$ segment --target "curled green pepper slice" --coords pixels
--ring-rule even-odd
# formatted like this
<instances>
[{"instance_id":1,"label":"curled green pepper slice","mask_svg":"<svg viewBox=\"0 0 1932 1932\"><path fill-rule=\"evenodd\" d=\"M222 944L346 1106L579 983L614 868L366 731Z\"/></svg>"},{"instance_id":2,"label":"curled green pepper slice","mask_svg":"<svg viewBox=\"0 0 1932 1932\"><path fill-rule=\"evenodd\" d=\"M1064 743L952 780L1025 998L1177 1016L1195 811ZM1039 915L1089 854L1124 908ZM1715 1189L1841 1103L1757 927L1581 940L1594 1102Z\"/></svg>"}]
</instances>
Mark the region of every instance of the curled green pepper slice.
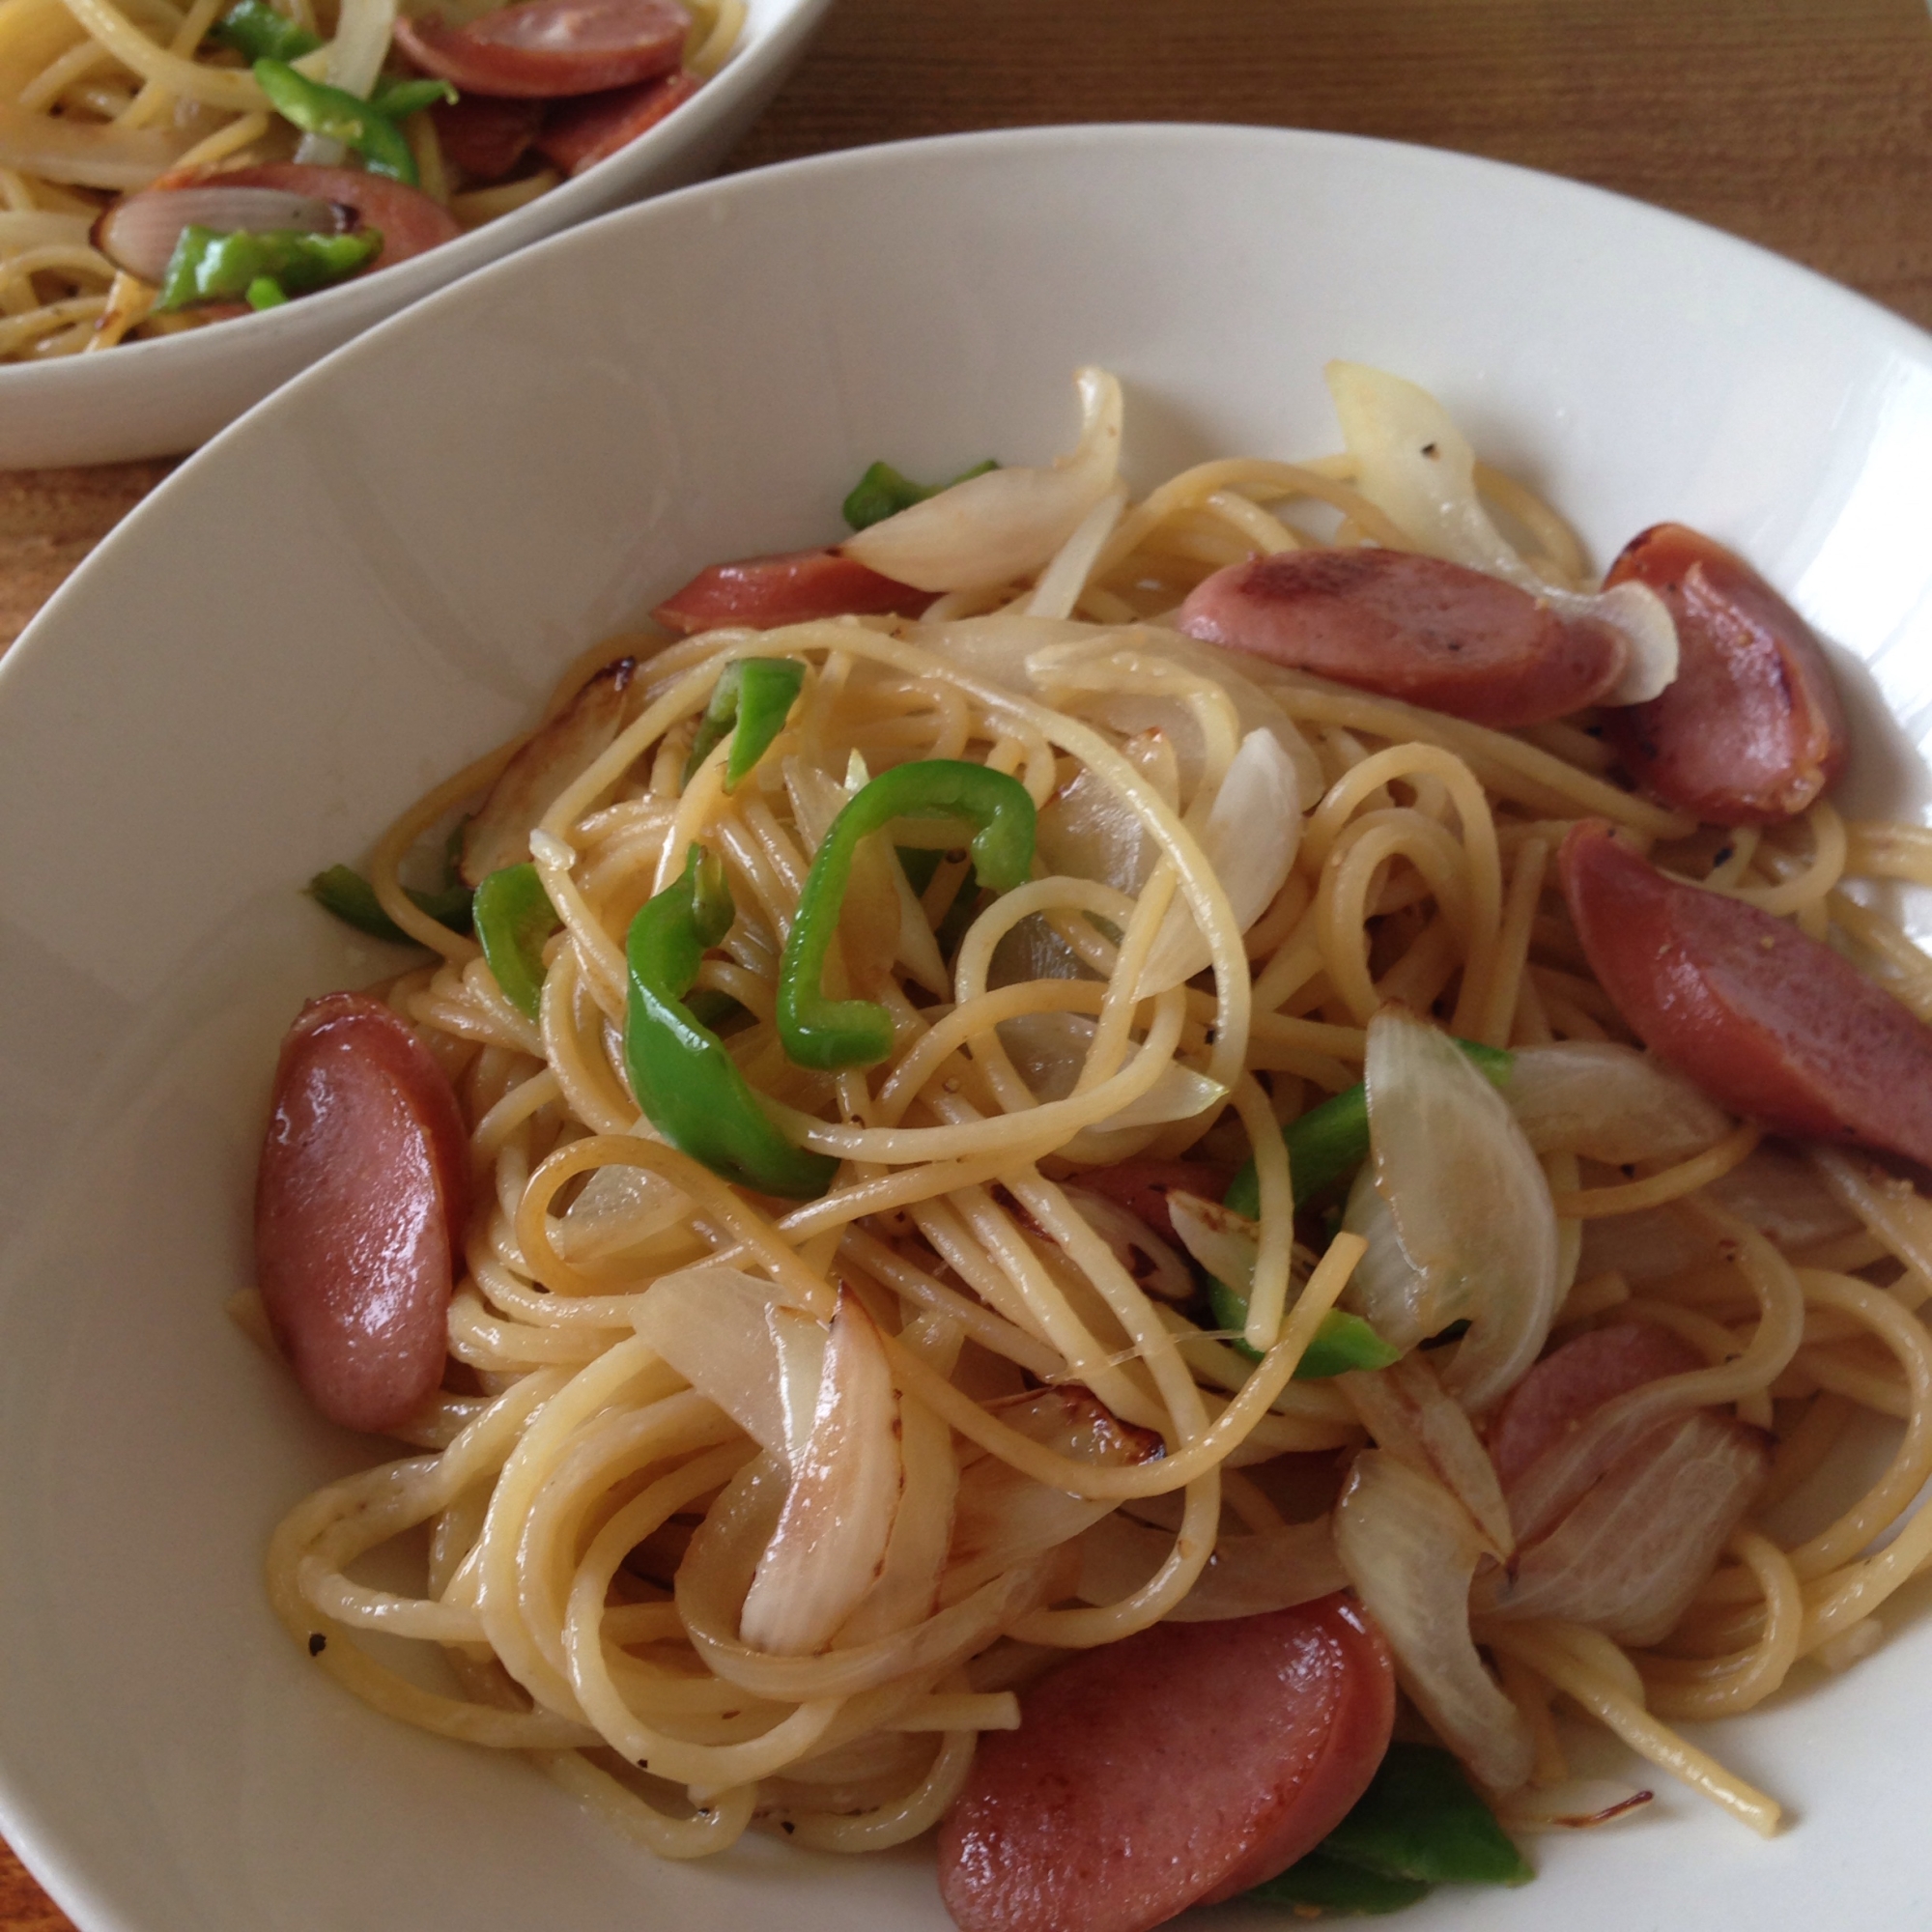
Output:
<instances>
[{"instance_id":1,"label":"curled green pepper slice","mask_svg":"<svg viewBox=\"0 0 1932 1932\"><path fill-rule=\"evenodd\" d=\"M382 234L370 228L340 236L292 230L222 233L192 223L183 229L163 273L156 304L157 312L169 312L201 301L251 297L258 284L269 284L282 298L305 293L350 276L375 258L382 248Z\"/></svg>"},{"instance_id":2,"label":"curled green pepper slice","mask_svg":"<svg viewBox=\"0 0 1932 1932\"><path fill-rule=\"evenodd\" d=\"M533 865L527 862L489 873L475 892L473 909L474 931L492 972L506 999L531 1021L538 1019L545 970L543 945L561 923Z\"/></svg>"},{"instance_id":3,"label":"curled green pepper slice","mask_svg":"<svg viewBox=\"0 0 1932 1932\"><path fill-rule=\"evenodd\" d=\"M808 876L781 960L777 999L778 1026L785 1052L797 1064L822 1070L875 1065L889 1056L893 1041L893 1025L884 1008L868 1001L828 1001L823 990L824 966L836 933L855 854L862 839L902 817L963 819L977 827L970 848L979 881L994 891L1007 891L1027 877L1035 849L1036 812L1031 796L1015 779L981 765L953 760L925 760L900 765L872 780L843 808L827 833Z\"/></svg>"},{"instance_id":4,"label":"curled green pepper slice","mask_svg":"<svg viewBox=\"0 0 1932 1932\"><path fill-rule=\"evenodd\" d=\"M1293 1380L1323 1379L1350 1371L1384 1369L1400 1359L1401 1351L1381 1338L1366 1321L1343 1310L1328 1310L1293 1371ZM1248 1301L1238 1291L1219 1279L1209 1279L1209 1304L1216 1326L1233 1332L1228 1345L1251 1361L1260 1362L1264 1356L1239 1337L1248 1318Z\"/></svg>"},{"instance_id":5,"label":"curled green pepper slice","mask_svg":"<svg viewBox=\"0 0 1932 1932\"><path fill-rule=\"evenodd\" d=\"M627 945L629 988L624 1041L627 1069L639 1106L668 1142L726 1179L758 1193L810 1200L826 1193L838 1169L837 1159L792 1146L769 1120L724 1043L696 1018L686 1002L706 948L723 940L736 914L721 861L694 846L683 876L641 907L631 924Z\"/></svg>"},{"instance_id":6,"label":"curled green pepper slice","mask_svg":"<svg viewBox=\"0 0 1932 1932\"><path fill-rule=\"evenodd\" d=\"M724 779L727 794L752 773L782 727L804 683L805 666L795 659L735 659L722 671L698 726L680 782L688 785L708 755L728 732L733 735Z\"/></svg>"},{"instance_id":7,"label":"curled green pepper slice","mask_svg":"<svg viewBox=\"0 0 1932 1932\"><path fill-rule=\"evenodd\" d=\"M409 144L394 121L368 101L325 83L311 80L286 62L267 57L254 61L251 71L277 113L303 131L341 142L361 155L368 169L412 186L418 185L418 172Z\"/></svg>"},{"instance_id":8,"label":"curled green pepper slice","mask_svg":"<svg viewBox=\"0 0 1932 1932\"><path fill-rule=\"evenodd\" d=\"M353 867L338 864L313 876L305 890L316 902L340 921L368 935L400 945L415 946L421 943L403 931L384 913L370 882ZM473 896L468 887L453 885L436 893L405 888L406 895L425 915L461 933L470 930Z\"/></svg>"},{"instance_id":9,"label":"curled green pepper slice","mask_svg":"<svg viewBox=\"0 0 1932 1932\"><path fill-rule=\"evenodd\" d=\"M265 0L239 0L209 29L209 42L240 51L250 62L266 58L290 64L323 45L320 37L297 23Z\"/></svg>"}]
</instances>

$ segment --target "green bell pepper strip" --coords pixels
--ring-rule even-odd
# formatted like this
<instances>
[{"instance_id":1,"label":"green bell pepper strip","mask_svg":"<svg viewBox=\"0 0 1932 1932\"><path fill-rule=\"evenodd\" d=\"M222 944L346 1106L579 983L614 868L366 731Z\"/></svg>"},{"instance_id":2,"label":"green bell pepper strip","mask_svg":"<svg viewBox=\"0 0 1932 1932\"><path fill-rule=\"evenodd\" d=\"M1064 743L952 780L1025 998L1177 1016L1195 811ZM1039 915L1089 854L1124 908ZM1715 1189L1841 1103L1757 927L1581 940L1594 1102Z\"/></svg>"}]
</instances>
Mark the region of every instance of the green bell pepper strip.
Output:
<instances>
[{"instance_id":1,"label":"green bell pepper strip","mask_svg":"<svg viewBox=\"0 0 1932 1932\"><path fill-rule=\"evenodd\" d=\"M862 530L953 486L1000 467L989 458L943 484L924 486L912 481L892 466L882 461L872 463L844 500L840 512L853 531Z\"/></svg>"},{"instance_id":2,"label":"green bell pepper strip","mask_svg":"<svg viewBox=\"0 0 1932 1932\"><path fill-rule=\"evenodd\" d=\"M546 893L533 864L526 862L491 872L474 892L473 925L486 960L505 998L529 1020L538 1019L545 971L542 947L562 923Z\"/></svg>"},{"instance_id":3,"label":"green bell pepper strip","mask_svg":"<svg viewBox=\"0 0 1932 1932\"><path fill-rule=\"evenodd\" d=\"M1385 1877L1435 1883L1521 1885L1536 1876L1449 1751L1438 1747L1393 1742L1364 1795L1319 1847L1323 1854Z\"/></svg>"},{"instance_id":4,"label":"green bell pepper strip","mask_svg":"<svg viewBox=\"0 0 1932 1932\"><path fill-rule=\"evenodd\" d=\"M952 760L924 760L899 765L872 780L843 808L829 829L807 879L781 958L777 1000L778 1026L785 1052L797 1064L821 1070L875 1065L889 1056L895 1036L885 1008L864 1000L830 1001L823 993L824 967L833 943L856 850L865 838L904 817L965 819L977 827L970 848L980 884L1001 893L1025 880L1035 852L1036 813L1031 796L1015 779L981 765Z\"/></svg>"},{"instance_id":5,"label":"green bell pepper strip","mask_svg":"<svg viewBox=\"0 0 1932 1932\"><path fill-rule=\"evenodd\" d=\"M735 660L722 671L700 722L680 782L688 785L708 755L729 732L732 739L726 764L724 786L728 794L753 770L782 727L803 686L806 667L798 660L754 658Z\"/></svg>"},{"instance_id":6,"label":"green bell pepper strip","mask_svg":"<svg viewBox=\"0 0 1932 1932\"><path fill-rule=\"evenodd\" d=\"M192 223L183 230L161 278L156 308L166 313L197 302L249 297L256 284L270 281L284 297L302 294L347 277L373 260L382 248L381 233L369 228L343 236L290 230L221 233Z\"/></svg>"},{"instance_id":7,"label":"green bell pepper strip","mask_svg":"<svg viewBox=\"0 0 1932 1932\"><path fill-rule=\"evenodd\" d=\"M336 865L313 876L305 890L324 909L346 923L366 934L397 944L412 946L421 944L397 926L383 910L372 886L363 876L346 865ZM407 896L426 915L456 931L467 932L470 929L472 894L467 887L452 887L434 894L406 888Z\"/></svg>"},{"instance_id":8,"label":"green bell pepper strip","mask_svg":"<svg viewBox=\"0 0 1932 1932\"><path fill-rule=\"evenodd\" d=\"M208 41L240 51L250 63L263 58L290 64L322 46L322 39L286 16L266 0L239 0L209 29Z\"/></svg>"},{"instance_id":9,"label":"green bell pepper strip","mask_svg":"<svg viewBox=\"0 0 1932 1932\"><path fill-rule=\"evenodd\" d=\"M1366 1321L1341 1310L1328 1311L1293 1371L1293 1380L1321 1379L1351 1371L1381 1369L1400 1359L1401 1351L1382 1339ZM1250 1361L1259 1362L1264 1356L1239 1337L1247 1322L1248 1300L1227 1283L1210 1278L1208 1286L1210 1308L1216 1328L1234 1332L1227 1344Z\"/></svg>"},{"instance_id":10,"label":"green bell pepper strip","mask_svg":"<svg viewBox=\"0 0 1932 1932\"><path fill-rule=\"evenodd\" d=\"M415 77L379 76L368 102L380 114L393 123L402 121L412 114L440 102L454 104L460 98L458 91L447 79Z\"/></svg>"},{"instance_id":11,"label":"green bell pepper strip","mask_svg":"<svg viewBox=\"0 0 1932 1932\"><path fill-rule=\"evenodd\" d=\"M770 1121L722 1040L696 1018L686 1002L706 948L723 940L736 914L721 861L694 846L683 875L644 904L632 922L627 944L629 990L624 1038L626 1066L639 1106L669 1143L726 1179L755 1192L794 1199L815 1199L829 1189L839 1163L834 1158L792 1146Z\"/></svg>"},{"instance_id":12,"label":"green bell pepper strip","mask_svg":"<svg viewBox=\"0 0 1932 1932\"><path fill-rule=\"evenodd\" d=\"M286 304L290 298L272 276L262 275L249 283L243 297L250 307L258 312Z\"/></svg>"},{"instance_id":13,"label":"green bell pepper strip","mask_svg":"<svg viewBox=\"0 0 1932 1932\"><path fill-rule=\"evenodd\" d=\"M285 61L268 58L255 60L251 71L278 114L305 132L339 141L362 156L368 170L415 187L418 184L417 168L406 138L388 114L347 91L309 79Z\"/></svg>"},{"instance_id":14,"label":"green bell pepper strip","mask_svg":"<svg viewBox=\"0 0 1932 1932\"><path fill-rule=\"evenodd\" d=\"M1304 1914L1383 1916L1421 1901L1433 1889L1429 1882L1387 1877L1325 1855L1319 1849L1305 1855L1275 1877L1249 1890L1244 1896L1262 1904L1301 1908Z\"/></svg>"}]
</instances>

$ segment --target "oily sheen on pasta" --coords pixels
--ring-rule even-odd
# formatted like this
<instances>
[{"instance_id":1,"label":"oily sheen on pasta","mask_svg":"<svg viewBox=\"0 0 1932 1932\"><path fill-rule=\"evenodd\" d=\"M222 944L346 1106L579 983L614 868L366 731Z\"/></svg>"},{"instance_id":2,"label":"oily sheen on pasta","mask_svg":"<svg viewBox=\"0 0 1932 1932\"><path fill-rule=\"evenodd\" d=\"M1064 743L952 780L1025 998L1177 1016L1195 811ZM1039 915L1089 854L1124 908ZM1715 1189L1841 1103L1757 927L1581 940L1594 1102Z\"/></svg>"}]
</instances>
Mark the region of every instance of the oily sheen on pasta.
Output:
<instances>
[{"instance_id":1,"label":"oily sheen on pasta","mask_svg":"<svg viewBox=\"0 0 1932 1932\"><path fill-rule=\"evenodd\" d=\"M771 625L688 616L768 560L670 600L695 634L610 639L572 665L534 728L437 787L378 841L369 870L382 914L435 956L369 989L460 1103L469 1201L448 1231L446 1326L397 1435L411 1452L308 1496L275 1532L268 1571L276 1612L321 1669L384 1714L478 1746L520 1750L620 1830L669 1858L723 1853L747 1830L855 1854L948 1826L943 1858L1001 1810L985 1734L1017 1732L1058 1665L1149 1632L1337 1604L1355 1652L1392 1653L1414 1710L1519 1830L1574 1810L1560 1715L1583 1715L1764 1833L1779 1805L1673 1727L1751 1709L1809 1660L1842 1668L1881 1640L1884 1604L1932 1557L1932 1513L1905 1514L1932 1469L1932 1210L1856 1122L1808 1137L1636 1032L1628 992L1592 970L1604 892L1694 893L1858 963L1862 992L1915 1029L1932 1012L1932 972L1864 881L1932 881L1932 833L1844 821L1815 782L1796 814L1717 826L1624 781L1602 727L1610 709L1653 704L1695 660L1691 621L1596 583L1559 517L1474 458L1421 391L1347 368L1333 376L1349 450L1311 462L1220 459L1128 497L1118 386L1085 371L1082 442L1055 468L978 476L785 568L782 586L886 582L870 603ZM1255 645L1242 611L1321 600L1323 650L1404 587L1384 554L1513 586L1589 703L1504 729L1398 695L1410 673ZM522 967L429 916L399 882L464 813L477 900L525 867ZM1790 1532L1778 1505L1850 1442L1890 1424L1881 1474L1835 1518ZM1692 932L1722 1053L1769 1052L1780 1017ZM423 1525L428 1570L407 1597L358 1580L358 1558ZM439 1653L444 1689L358 1646L374 1631ZM1252 1845L1157 1915L1266 1875ZM1156 1723L1181 1654L1136 1649ZM946 1898L964 1924L1007 1920L949 1866ZM1030 842L1007 877L980 836L1023 817ZM1499 670L1519 710L1549 680L1528 656ZM1636 885L1593 858L1595 838L1634 856ZM345 1007L308 1022L383 1030Z\"/></svg>"}]
</instances>

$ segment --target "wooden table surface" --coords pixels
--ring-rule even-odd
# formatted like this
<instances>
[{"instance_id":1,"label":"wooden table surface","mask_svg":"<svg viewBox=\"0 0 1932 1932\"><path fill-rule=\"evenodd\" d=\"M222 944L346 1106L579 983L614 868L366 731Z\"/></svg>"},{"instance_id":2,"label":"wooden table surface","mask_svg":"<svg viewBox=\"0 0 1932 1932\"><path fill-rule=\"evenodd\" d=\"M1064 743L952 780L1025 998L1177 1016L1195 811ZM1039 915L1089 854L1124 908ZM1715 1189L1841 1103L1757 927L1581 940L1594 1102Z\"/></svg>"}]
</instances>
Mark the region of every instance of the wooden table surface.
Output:
<instances>
[{"instance_id":1,"label":"wooden table surface","mask_svg":"<svg viewBox=\"0 0 1932 1932\"><path fill-rule=\"evenodd\" d=\"M1932 328L1932 18L1923 0L840 0L799 72L727 165L755 166L847 146L981 128L1072 121L1212 120L1346 130L1469 151L1583 180L1680 211L1796 258ZM68 573L167 469L165 463L0 475L0 649ZM0 1845L0 1932L62 1932L70 1923Z\"/></svg>"}]
</instances>

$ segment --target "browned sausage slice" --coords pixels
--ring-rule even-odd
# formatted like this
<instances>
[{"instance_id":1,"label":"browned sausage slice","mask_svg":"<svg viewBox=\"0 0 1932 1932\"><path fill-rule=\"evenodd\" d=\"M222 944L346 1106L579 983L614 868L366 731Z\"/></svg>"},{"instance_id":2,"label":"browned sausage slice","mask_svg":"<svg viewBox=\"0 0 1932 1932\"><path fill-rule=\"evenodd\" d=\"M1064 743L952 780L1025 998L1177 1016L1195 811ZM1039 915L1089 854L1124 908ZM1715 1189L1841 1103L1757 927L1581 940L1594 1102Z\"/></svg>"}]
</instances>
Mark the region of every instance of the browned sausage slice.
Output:
<instances>
[{"instance_id":1,"label":"browned sausage slice","mask_svg":"<svg viewBox=\"0 0 1932 1932\"><path fill-rule=\"evenodd\" d=\"M388 268L459 237L464 232L453 216L428 195L384 176L354 169L316 166L293 162L272 162L218 172L199 179L235 186L258 186L282 189L339 204L355 211L358 225L380 231L384 242L372 268Z\"/></svg>"},{"instance_id":2,"label":"browned sausage slice","mask_svg":"<svg viewBox=\"0 0 1932 1932\"><path fill-rule=\"evenodd\" d=\"M1625 547L1605 582L1640 582L1659 593L1675 621L1680 652L1678 679L1654 700L1606 713L1604 734L1637 782L1660 799L1713 822L1731 825L1772 822L1803 811L1841 774L1849 749L1843 711L1823 652L1805 622L1750 566L1711 539L1679 524L1648 528Z\"/></svg>"},{"instance_id":3,"label":"browned sausage slice","mask_svg":"<svg viewBox=\"0 0 1932 1932\"><path fill-rule=\"evenodd\" d=\"M568 174L575 177L621 149L658 124L697 91L697 77L681 71L634 86L556 103L545 120L536 147L548 159Z\"/></svg>"},{"instance_id":4,"label":"browned sausage slice","mask_svg":"<svg viewBox=\"0 0 1932 1932\"><path fill-rule=\"evenodd\" d=\"M938 1852L942 1897L961 1932L1146 1932L1192 1905L1229 1897L1274 1875L1324 1837L1362 1794L1385 1752L1393 1719L1393 1670L1384 1643L1350 1599L1333 1595L1288 1610L1214 1623L1162 1624L1081 1656L1023 1694L1020 1729L983 1735L965 1787L941 1826Z\"/></svg>"},{"instance_id":5,"label":"browned sausage slice","mask_svg":"<svg viewBox=\"0 0 1932 1932\"><path fill-rule=\"evenodd\" d=\"M833 551L815 550L755 557L719 564L702 571L651 613L659 623L685 634L727 625L766 629L846 614L919 614L936 596L896 582Z\"/></svg>"},{"instance_id":6,"label":"browned sausage slice","mask_svg":"<svg viewBox=\"0 0 1932 1932\"><path fill-rule=\"evenodd\" d=\"M668 0L525 0L458 27L446 24L438 16L397 18L394 41L425 71L451 81L463 92L524 99L561 99L627 86L667 73L679 66L690 22L685 11Z\"/></svg>"},{"instance_id":7,"label":"browned sausage slice","mask_svg":"<svg viewBox=\"0 0 1932 1932\"><path fill-rule=\"evenodd\" d=\"M1626 665L1629 645L1610 625L1565 617L1510 583L1440 559L1390 550L1290 551L1223 569L1199 584L1183 604L1179 626L1194 637L1490 726L1508 727L1549 722L1602 698L1617 684Z\"/></svg>"},{"instance_id":8,"label":"browned sausage slice","mask_svg":"<svg viewBox=\"0 0 1932 1932\"><path fill-rule=\"evenodd\" d=\"M441 153L472 181L497 182L511 173L535 139L544 121L545 109L543 102L467 94L455 101L438 101L430 109Z\"/></svg>"},{"instance_id":9,"label":"browned sausage slice","mask_svg":"<svg viewBox=\"0 0 1932 1932\"><path fill-rule=\"evenodd\" d=\"M1706 1367L1705 1358L1671 1331L1648 1322L1625 1321L1578 1336L1543 1358L1507 1396L1488 1435L1488 1447L1497 1476L1506 1492L1521 1473L1610 1399L1647 1382Z\"/></svg>"},{"instance_id":10,"label":"browned sausage slice","mask_svg":"<svg viewBox=\"0 0 1932 1932\"><path fill-rule=\"evenodd\" d=\"M467 1134L456 1098L440 1067L404 1021L380 1001L359 993L338 993L308 1003L284 1040L257 1180L255 1236L258 1282L269 1322L305 1394L325 1416L349 1428L390 1430L415 1411L439 1385L446 1353L445 1321L469 1190Z\"/></svg>"},{"instance_id":11,"label":"browned sausage slice","mask_svg":"<svg viewBox=\"0 0 1932 1932\"><path fill-rule=\"evenodd\" d=\"M1639 1038L1728 1110L1792 1135L1848 1141L1932 1163L1932 1030L1829 947L1753 906L1664 877L1599 822L1584 822L1570 833L1560 852L1560 873L1571 916L1597 979Z\"/></svg>"}]
</instances>

